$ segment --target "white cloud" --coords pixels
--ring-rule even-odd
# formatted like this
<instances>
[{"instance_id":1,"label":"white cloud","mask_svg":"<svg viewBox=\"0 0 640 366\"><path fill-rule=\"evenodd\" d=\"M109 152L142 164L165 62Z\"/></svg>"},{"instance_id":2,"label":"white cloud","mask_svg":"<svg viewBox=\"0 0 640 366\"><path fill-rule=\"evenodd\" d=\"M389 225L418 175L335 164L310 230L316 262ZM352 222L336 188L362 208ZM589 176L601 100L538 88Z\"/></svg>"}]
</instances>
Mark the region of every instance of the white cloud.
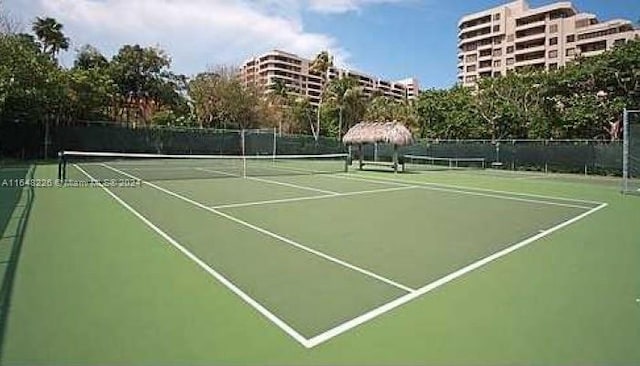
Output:
<instances>
[{"instance_id":1,"label":"white cloud","mask_svg":"<svg viewBox=\"0 0 640 366\"><path fill-rule=\"evenodd\" d=\"M342 13L357 10L364 6L373 4L416 0L36 0L5 0L6 5L19 11L27 23L36 16L53 16L65 26L64 32L72 39L72 47L77 48L84 44L92 44L107 55L112 55L124 44L156 45L166 50L173 58L173 69L181 73L193 74L219 64L240 64L250 57L272 49L281 49L311 58L321 50L328 50L335 55L336 64L350 67L349 52L341 47L338 41L330 35L306 31L301 17L305 11L327 13ZM74 57L74 51L63 56L63 63L70 65Z\"/></svg>"},{"instance_id":2,"label":"white cloud","mask_svg":"<svg viewBox=\"0 0 640 366\"><path fill-rule=\"evenodd\" d=\"M363 6L374 4L389 3L395 3L407 0L309 0L309 8L317 12L326 13L342 13L359 10Z\"/></svg>"},{"instance_id":3,"label":"white cloud","mask_svg":"<svg viewBox=\"0 0 640 366\"><path fill-rule=\"evenodd\" d=\"M195 73L217 64L239 64L247 58L265 51L276 48L296 53L311 58L321 50L328 49L335 55L338 63L346 63L349 56L332 37L324 34L305 32L300 15L304 4L298 0L73 0L40 0L41 11L65 24L65 32L74 42L75 48L87 42L112 55L123 44L157 45L166 50L173 57L174 67L178 72Z\"/></svg>"}]
</instances>

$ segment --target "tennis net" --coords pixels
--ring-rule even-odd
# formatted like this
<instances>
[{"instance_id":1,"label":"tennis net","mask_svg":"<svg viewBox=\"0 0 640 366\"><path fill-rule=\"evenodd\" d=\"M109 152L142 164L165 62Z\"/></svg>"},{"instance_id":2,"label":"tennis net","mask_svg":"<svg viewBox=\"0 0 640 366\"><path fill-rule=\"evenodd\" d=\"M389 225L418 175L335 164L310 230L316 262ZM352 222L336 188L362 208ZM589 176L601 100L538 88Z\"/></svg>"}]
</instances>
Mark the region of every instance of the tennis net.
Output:
<instances>
[{"instance_id":1,"label":"tennis net","mask_svg":"<svg viewBox=\"0 0 640 366\"><path fill-rule=\"evenodd\" d=\"M461 169L484 169L486 166L486 162L485 158L461 158L439 157L408 155L404 155L403 160L406 170L438 170Z\"/></svg>"},{"instance_id":2,"label":"tennis net","mask_svg":"<svg viewBox=\"0 0 640 366\"><path fill-rule=\"evenodd\" d=\"M265 176L321 174L343 172L347 171L347 154L247 156L227 155L174 155L98 152L65 151L59 154L60 159L58 173L59 179L67 181L106 181L124 179L135 179L147 181L252 177Z\"/></svg>"}]
</instances>

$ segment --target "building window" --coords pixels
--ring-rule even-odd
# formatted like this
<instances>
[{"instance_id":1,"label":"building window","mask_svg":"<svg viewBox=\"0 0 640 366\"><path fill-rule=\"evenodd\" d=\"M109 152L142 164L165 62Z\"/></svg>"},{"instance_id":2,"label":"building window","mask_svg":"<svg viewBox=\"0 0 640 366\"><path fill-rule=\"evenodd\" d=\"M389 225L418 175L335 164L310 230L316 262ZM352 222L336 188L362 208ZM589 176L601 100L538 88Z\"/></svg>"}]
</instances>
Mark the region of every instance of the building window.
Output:
<instances>
[{"instance_id":1,"label":"building window","mask_svg":"<svg viewBox=\"0 0 640 366\"><path fill-rule=\"evenodd\" d=\"M513 42L515 38L515 35L513 34L509 34L507 37L507 42Z\"/></svg>"},{"instance_id":2,"label":"building window","mask_svg":"<svg viewBox=\"0 0 640 366\"><path fill-rule=\"evenodd\" d=\"M558 37L554 37L549 39L549 45L557 45L558 43Z\"/></svg>"},{"instance_id":3,"label":"building window","mask_svg":"<svg viewBox=\"0 0 640 366\"><path fill-rule=\"evenodd\" d=\"M472 83L476 81L477 77L478 76L467 76L465 80L468 83Z\"/></svg>"},{"instance_id":4,"label":"building window","mask_svg":"<svg viewBox=\"0 0 640 366\"><path fill-rule=\"evenodd\" d=\"M550 24L549 31L551 33L557 33L558 31L558 25L556 24L552 24L551 26Z\"/></svg>"},{"instance_id":5,"label":"building window","mask_svg":"<svg viewBox=\"0 0 640 366\"><path fill-rule=\"evenodd\" d=\"M477 60L477 55L475 54L471 55L468 55L466 58L466 62L472 63L470 62L476 62Z\"/></svg>"},{"instance_id":6,"label":"building window","mask_svg":"<svg viewBox=\"0 0 640 366\"><path fill-rule=\"evenodd\" d=\"M558 68L558 64L556 63L552 63L550 64L549 65L549 70L557 70Z\"/></svg>"},{"instance_id":7,"label":"building window","mask_svg":"<svg viewBox=\"0 0 640 366\"><path fill-rule=\"evenodd\" d=\"M614 41L614 46L618 46L622 45L626 43L626 39L618 39Z\"/></svg>"},{"instance_id":8,"label":"building window","mask_svg":"<svg viewBox=\"0 0 640 366\"><path fill-rule=\"evenodd\" d=\"M570 57L575 56L576 52L575 53L575 48L568 48L566 51L566 56Z\"/></svg>"},{"instance_id":9,"label":"building window","mask_svg":"<svg viewBox=\"0 0 640 366\"><path fill-rule=\"evenodd\" d=\"M494 62L494 67L501 67L501 60L497 60L495 61Z\"/></svg>"},{"instance_id":10,"label":"building window","mask_svg":"<svg viewBox=\"0 0 640 366\"><path fill-rule=\"evenodd\" d=\"M493 27L493 32L500 32L500 25L496 25L494 26Z\"/></svg>"},{"instance_id":11,"label":"building window","mask_svg":"<svg viewBox=\"0 0 640 366\"><path fill-rule=\"evenodd\" d=\"M495 21L499 21L501 19L501 15L500 13L496 13L495 15L494 13L493 20Z\"/></svg>"},{"instance_id":12,"label":"building window","mask_svg":"<svg viewBox=\"0 0 640 366\"><path fill-rule=\"evenodd\" d=\"M493 54L494 57L498 57L502 56L502 49L500 48L496 49L494 49Z\"/></svg>"},{"instance_id":13,"label":"building window","mask_svg":"<svg viewBox=\"0 0 640 366\"><path fill-rule=\"evenodd\" d=\"M558 57L558 51L556 50L551 50L550 52L549 50L548 57L553 59Z\"/></svg>"},{"instance_id":14,"label":"building window","mask_svg":"<svg viewBox=\"0 0 640 366\"><path fill-rule=\"evenodd\" d=\"M504 36L498 36L500 37L495 37L494 40L494 44L497 45L501 44L503 42L504 38Z\"/></svg>"},{"instance_id":15,"label":"building window","mask_svg":"<svg viewBox=\"0 0 640 366\"><path fill-rule=\"evenodd\" d=\"M515 63L515 59L513 58L508 58L507 61L507 65L509 66L514 64Z\"/></svg>"},{"instance_id":16,"label":"building window","mask_svg":"<svg viewBox=\"0 0 640 366\"><path fill-rule=\"evenodd\" d=\"M514 52L514 46L508 46L507 49L507 53L510 54Z\"/></svg>"},{"instance_id":17,"label":"building window","mask_svg":"<svg viewBox=\"0 0 640 366\"><path fill-rule=\"evenodd\" d=\"M571 43L575 42L575 35L569 35L566 37L567 43Z\"/></svg>"},{"instance_id":18,"label":"building window","mask_svg":"<svg viewBox=\"0 0 640 366\"><path fill-rule=\"evenodd\" d=\"M477 68L476 69L476 65L470 65L469 67L468 65L466 71L469 72L475 72Z\"/></svg>"},{"instance_id":19,"label":"building window","mask_svg":"<svg viewBox=\"0 0 640 366\"><path fill-rule=\"evenodd\" d=\"M494 72L493 76L495 77L493 78L501 77L502 75L503 74L499 71L495 72Z\"/></svg>"},{"instance_id":20,"label":"building window","mask_svg":"<svg viewBox=\"0 0 640 366\"><path fill-rule=\"evenodd\" d=\"M575 26L577 29L587 27L589 24L589 19L583 19L575 22Z\"/></svg>"}]
</instances>

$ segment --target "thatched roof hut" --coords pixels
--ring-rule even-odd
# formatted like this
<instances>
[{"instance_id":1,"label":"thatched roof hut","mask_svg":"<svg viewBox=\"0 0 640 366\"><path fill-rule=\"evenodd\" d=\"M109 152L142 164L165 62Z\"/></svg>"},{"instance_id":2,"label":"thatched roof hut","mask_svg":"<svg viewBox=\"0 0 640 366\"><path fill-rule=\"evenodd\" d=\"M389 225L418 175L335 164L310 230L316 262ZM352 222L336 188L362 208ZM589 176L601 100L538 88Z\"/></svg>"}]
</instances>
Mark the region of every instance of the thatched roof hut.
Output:
<instances>
[{"instance_id":1,"label":"thatched roof hut","mask_svg":"<svg viewBox=\"0 0 640 366\"><path fill-rule=\"evenodd\" d=\"M398 146L403 146L413 144L413 137L411 131L401 123L394 121L392 122L362 122L355 125L345 134L342 140L344 144L349 145L349 151L351 152L351 145L357 145L359 153L359 166L361 171L365 165L387 166L392 167L396 173L399 167L398 150ZM363 152L362 145L367 144L376 144L383 143L393 145L394 147L393 159L391 163L376 161L371 161L365 162L363 159Z\"/></svg>"},{"instance_id":2,"label":"thatched roof hut","mask_svg":"<svg viewBox=\"0 0 640 366\"><path fill-rule=\"evenodd\" d=\"M393 122L361 122L352 127L343 137L343 143L347 145L351 145L375 143L385 143L397 146L403 146L413 144L413 137L410 130L402 124L393 120Z\"/></svg>"}]
</instances>

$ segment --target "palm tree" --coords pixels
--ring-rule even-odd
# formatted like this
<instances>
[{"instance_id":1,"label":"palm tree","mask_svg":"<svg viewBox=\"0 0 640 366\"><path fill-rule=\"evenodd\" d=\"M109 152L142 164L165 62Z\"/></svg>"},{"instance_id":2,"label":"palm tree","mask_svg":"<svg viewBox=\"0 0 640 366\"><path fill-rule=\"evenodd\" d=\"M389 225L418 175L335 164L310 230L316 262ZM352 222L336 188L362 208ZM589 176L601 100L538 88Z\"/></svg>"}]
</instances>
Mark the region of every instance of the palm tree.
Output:
<instances>
[{"instance_id":1,"label":"palm tree","mask_svg":"<svg viewBox=\"0 0 640 366\"><path fill-rule=\"evenodd\" d=\"M41 43L43 48L43 52L53 57L55 57L60 50L67 50L69 47L69 38L62 33L63 25L58 23L56 19L48 17L44 18L37 17L33 24L32 29Z\"/></svg>"},{"instance_id":2,"label":"palm tree","mask_svg":"<svg viewBox=\"0 0 640 366\"><path fill-rule=\"evenodd\" d=\"M321 51L315 58L310 67L311 71L318 72L322 77L323 81L319 104L317 108L317 124L315 129L316 130L312 132L317 141L319 137L320 131L320 125L321 107L323 103L323 99L325 90L330 79L329 71L333 66L333 58L328 51Z\"/></svg>"},{"instance_id":3,"label":"palm tree","mask_svg":"<svg viewBox=\"0 0 640 366\"><path fill-rule=\"evenodd\" d=\"M286 84L285 80L276 78L277 79L273 79L273 83L269 85L270 91L277 108L278 108L282 111L283 109L287 107L287 102L289 95L289 89ZM282 125L283 113L280 113L279 120L278 134L282 136Z\"/></svg>"},{"instance_id":4,"label":"palm tree","mask_svg":"<svg viewBox=\"0 0 640 366\"><path fill-rule=\"evenodd\" d=\"M327 91L330 100L338 107L339 111L338 138L342 138L343 122L343 117L345 109L353 112L357 110L360 104L362 104L360 91L358 88L358 82L354 79L350 77L341 77L341 78L334 80L328 84Z\"/></svg>"}]
</instances>

